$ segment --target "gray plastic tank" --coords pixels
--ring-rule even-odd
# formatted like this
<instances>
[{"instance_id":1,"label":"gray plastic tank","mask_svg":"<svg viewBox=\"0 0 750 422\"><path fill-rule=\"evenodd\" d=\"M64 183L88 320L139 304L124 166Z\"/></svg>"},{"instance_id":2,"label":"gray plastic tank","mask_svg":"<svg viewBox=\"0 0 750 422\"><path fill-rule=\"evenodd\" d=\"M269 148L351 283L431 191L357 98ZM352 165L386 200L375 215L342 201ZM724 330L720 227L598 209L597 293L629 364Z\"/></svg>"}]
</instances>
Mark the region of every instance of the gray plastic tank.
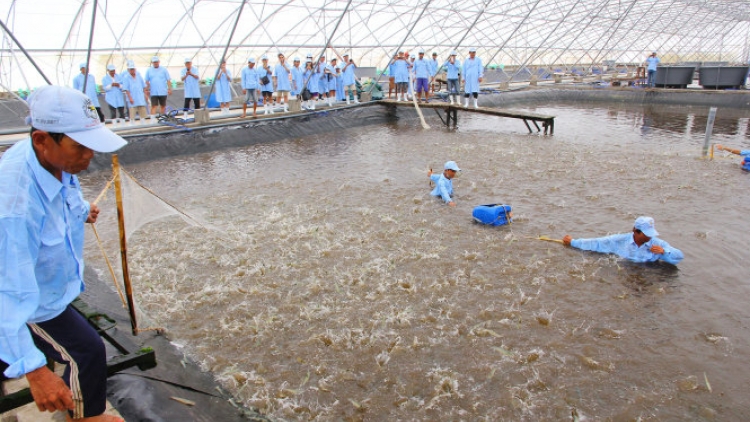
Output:
<instances>
[{"instance_id":1,"label":"gray plastic tank","mask_svg":"<svg viewBox=\"0 0 750 422\"><path fill-rule=\"evenodd\" d=\"M696 66L658 66L655 78L655 86L659 87L674 88L685 88L692 83Z\"/></svg>"},{"instance_id":2,"label":"gray plastic tank","mask_svg":"<svg viewBox=\"0 0 750 422\"><path fill-rule=\"evenodd\" d=\"M739 89L745 86L750 66L705 66L700 68L699 73L699 84L705 89Z\"/></svg>"}]
</instances>

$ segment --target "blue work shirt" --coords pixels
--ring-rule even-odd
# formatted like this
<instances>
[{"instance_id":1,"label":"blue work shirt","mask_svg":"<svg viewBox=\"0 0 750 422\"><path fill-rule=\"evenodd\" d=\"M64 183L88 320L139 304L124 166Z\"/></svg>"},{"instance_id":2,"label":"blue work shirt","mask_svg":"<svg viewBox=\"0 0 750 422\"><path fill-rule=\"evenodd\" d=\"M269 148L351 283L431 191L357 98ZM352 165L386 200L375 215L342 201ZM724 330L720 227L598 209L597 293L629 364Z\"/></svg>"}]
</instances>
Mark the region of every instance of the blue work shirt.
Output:
<instances>
[{"instance_id":1,"label":"blue work shirt","mask_svg":"<svg viewBox=\"0 0 750 422\"><path fill-rule=\"evenodd\" d=\"M393 63L392 67L393 71L393 75L396 83L404 83L409 82L409 66L405 59L398 59Z\"/></svg>"},{"instance_id":2,"label":"blue work shirt","mask_svg":"<svg viewBox=\"0 0 750 422\"><path fill-rule=\"evenodd\" d=\"M86 78L86 87L85 91L83 91L83 87L85 75L81 73L74 78L73 83L73 88L79 92L84 92L88 96L94 106L95 107L99 108L100 104L98 98L98 94L96 88L96 82L94 76L88 73L88 78Z\"/></svg>"},{"instance_id":3,"label":"blue work shirt","mask_svg":"<svg viewBox=\"0 0 750 422\"><path fill-rule=\"evenodd\" d=\"M166 68L161 66L155 69L153 66L147 69L144 80L149 86L150 92L150 96L168 96L168 88L171 78Z\"/></svg>"},{"instance_id":4,"label":"blue work shirt","mask_svg":"<svg viewBox=\"0 0 750 422\"><path fill-rule=\"evenodd\" d=\"M440 197L444 202L448 203L452 201L453 189L452 183L452 179L447 178L442 174L432 174L430 178L436 185L431 194L433 196Z\"/></svg>"},{"instance_id":5,"label":"blue work shirt","mask_svg":"<svg viewBox=\"0 0 750 422\"><path fill-rule=\"evenodd\" d=\"M192 66L190 70L191 73L192 74L186 77L188 69L185 67L182 68L181 73L181 78L184 78L183 82L184 84L184 98L201 98L200 83L199 77L200 73L198 67Z\"/></svg>"},{"instance_id":6,"label":"blue work shirt","mask_svg":"<svg viewBox=\"0 0 750 422\"><path fill-rule=\"evenodd\" d=\"M256 67L250 68L246 67L242 69L241 80L241 86L243 90L259 90L261 85L259 80L260 78L260 73Z\"/></svg>"},{"instance_id":7,"label":"blue work shirt","mask_svg":"<svg viewBox=\"0 0 750 422\"><path fill-rule=\"evenodd\" d=\"M145 82L139 72L135 71L135 76L131 76L129 72L125 75L123 75L123 91L127 91L134 102L132 104L128 99L127 104L130 107L146 106L147 104L144 91L145 87Z\"/></svg>"},{"instance_id":8,"label":"blue work shirt","mask_svg":"<svg viewBox=\"0 0 750 422\"><path fill-rule=\"evenodd\" d=\"M677 265L684 257L683 253L679 249L672 247L665 241L654 237L639 247L634 241L632 233L622 233L599 238L585 239L575 239L571 241L571 246L579 249L604 253L612 253L634 262L644 263L645 262L654 262L660 259L671 264ZM664 250L664 254L657 254L650 251L650 248L654 245L661 246Z\"/></svg>"},{"instance_id":9,"label":"blue work shirt","mask_svg":"<svg viewBox=\"0 0 750 422\"><path fill-rule=\"evenodd\" d=\"M450 60L446 61L443 67L446 67L447 79L458 79L461 69L461 65L460 61L456 59L454 63L450 63Z\"/></svg>"},{"instance_id":10,"label":"blue work shirt","mask_svg":"<svg viewBox=\"0 0 750 422\"><path fill-rule=\"evenodd\" d=\"M346 63L342 71L343 75L343 85L346 86L355 84L355 78L356 80L355 71L356 66L352 63Z\"/></svg>"},{"instance_id":11,"label":"blue work shirt","mask_svg":"<svg viewBox=\"0 0 750 422\"><path fill-rule=\"evenodd\" d=\"M646 60L647 66L647 70L650 71L656 71L657 69L658 64L660 63L660 59L657 57L653 57L649 56Z\"/></svg>"},{"instance_id":12,"label":"blue work shirt","mask_svg":"<svg viewBox=\"0 0 750 422\"><path fill-rule=\"evenodd\" d=\"M430 70L430 65L428 61L424 59L417 59L414 63L414 72L417 78L429 78L431 73Z\"/></svg>"},{"instance_id":13,"label":"blue work shirt","mask_svg":"<svg viewBox=\"0 0 750 422\"><path fill-rule=\"evenodd\" d=\"M84 223L88 217L90 205L83 199L77 176L62 172L62 182L41 166L36 156L30 139L25 139L7 150L0 160L0 320L0 359L9 364L4 373L7 377L16 378L45 365L46 359L43 353L35 347L27 323L39 323L55 318L84 290L83 271Z\"/></svg>"},{"instance_id":14,"label":"blue work shirt","mask_svg":"<svg viewBox=\"0 0 750 422\"><path fill-rule=\"evenodd\" d=\"M430 76L433 77L437 74L438 66L439 68L437 60L433 59L434 60L429 60L428 62L430 66Z\"/></svg>"},{"instance_id":15,"label":"blue work shirt","mask_svg":"<svg viewBox=\"0 0 750 422\"><path fill-rule=\"evenodd\" d=\"M263 68L261 64L261 68L258 71L259 78L265 76L268 78L269 82L265 84L260 83L260 90L264 92L273 92L274 88L273 75L273 71L269 65L267 68Z\"/></svg>"},{"instance_id":16,"label":"blue work shirt","mask_svg":"<svg viewBox=\"0 0 750 422\"><path fill-rule=\"evenodd\" d=\"M123 82L121 76L116 74L113 76L106 74L102 80L102 86L105 92L105 99L108 104L113 107L124 107L125 103L122 88ZM121 86L113 86L112 83L119 83Z\"/></svg>"},{"instance_id":17,"label":"blue work shirt","mask_svg":"<svg viewBox=\"0 0 750 422\"><path fill-rule=\"evenodd\" d=\"M276 87L277 91L291 91L291 85L290 78L291 70L285 62L283 65L280 63L275 66L273 75L276 79Z\"/></svg>"}]
</instances>

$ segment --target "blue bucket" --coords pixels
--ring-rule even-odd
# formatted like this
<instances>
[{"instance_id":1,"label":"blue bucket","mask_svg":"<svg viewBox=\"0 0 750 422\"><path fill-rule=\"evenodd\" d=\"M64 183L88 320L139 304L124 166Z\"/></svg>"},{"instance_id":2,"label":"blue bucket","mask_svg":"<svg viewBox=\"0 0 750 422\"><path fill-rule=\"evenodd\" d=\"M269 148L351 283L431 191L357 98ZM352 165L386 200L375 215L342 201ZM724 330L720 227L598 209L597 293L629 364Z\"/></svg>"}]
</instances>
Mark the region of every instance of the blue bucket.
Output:
<instances>
[{"instance_id":1,"label":"blue bucket","mask_svg":"<svg viewBox=\"0 0 750 422\"><path fill-rule=\"evenodd\" d=\"M750 171L750 156L746 156L742 162L741 165L742 165L742 169L746 171Z\"/></svg>"},{"instance_id":2,"label":"blue bucket","mask_svg":"<svg viewBox=\"0 0 750 422\"><path fill-rule=\"evenodd\" d=\"M488 204L486 205L482 205L476 206L473 210L472 216L478 223L495 226L500 226L508 224L512 222L511 205L495 204Z\"/></svg>"}]
</instances>

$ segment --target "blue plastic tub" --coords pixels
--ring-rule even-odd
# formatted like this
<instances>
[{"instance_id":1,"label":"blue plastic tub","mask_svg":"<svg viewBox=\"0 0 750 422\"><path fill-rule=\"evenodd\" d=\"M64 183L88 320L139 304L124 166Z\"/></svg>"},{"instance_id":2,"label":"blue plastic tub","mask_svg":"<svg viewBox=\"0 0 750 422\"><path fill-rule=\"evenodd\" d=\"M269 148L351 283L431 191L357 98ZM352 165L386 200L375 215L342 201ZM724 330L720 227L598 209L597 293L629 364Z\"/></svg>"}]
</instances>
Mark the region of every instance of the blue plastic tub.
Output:
<instances>
[{"instance_id":1,"label":"blue plastic tub","mask_svg":"<svg viewBox=\"0 0 750 422\"><path fill-rule=\"evenodd\" d=\"M486 205L482 205L476 206L473 210L472 216L478 223L495 226L501 226L512 222L511 205L495 204L488 204Z\"/></svg>"}]
</instances>

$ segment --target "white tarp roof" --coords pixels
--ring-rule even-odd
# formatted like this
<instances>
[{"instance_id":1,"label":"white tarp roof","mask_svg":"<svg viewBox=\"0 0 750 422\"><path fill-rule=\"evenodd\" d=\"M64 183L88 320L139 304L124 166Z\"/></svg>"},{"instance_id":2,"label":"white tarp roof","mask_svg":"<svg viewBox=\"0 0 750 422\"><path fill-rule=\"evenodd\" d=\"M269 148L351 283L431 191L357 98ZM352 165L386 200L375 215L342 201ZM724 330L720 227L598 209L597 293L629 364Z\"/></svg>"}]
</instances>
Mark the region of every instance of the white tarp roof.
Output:
<instances>
[{"instance_id":1,"label":"white tarp roof","mask_svg":"<svg viewBox=\"0 0 750 422\"><path fill-rule=\"evenodd\" d=\"M603 62L640 63L652 50L658 51L664 63L701 62L747 63L750 58L750 9L747 0L420 0L317 0L249 1L231 0L43 0L25 1L7 0L0 4L0 18L54 84L68 85L78 71L78 64L86 59L95 2L96 14L91 50L91 73L101 76L107 63L113 63L123 70L126 59L134 59L140 68L146 67L151 56L157 53L165 66L182 66L184 57L192 57L204 76L211 76L227 45L227 62L234 68L243 65L249 55L285 53L288 57L320 54L327 39L340 52L349 51L360 66L385 67L389 57L402 43L405 50L421 48L445 58L453 48L464 55L469 47L476 47L485 65L521 66L598 65ZM0 52L0 88L33 87L45 83L4 30ZM236 22L236 30L230 42L230 35Z\"/></svg>"}]
</instances>

